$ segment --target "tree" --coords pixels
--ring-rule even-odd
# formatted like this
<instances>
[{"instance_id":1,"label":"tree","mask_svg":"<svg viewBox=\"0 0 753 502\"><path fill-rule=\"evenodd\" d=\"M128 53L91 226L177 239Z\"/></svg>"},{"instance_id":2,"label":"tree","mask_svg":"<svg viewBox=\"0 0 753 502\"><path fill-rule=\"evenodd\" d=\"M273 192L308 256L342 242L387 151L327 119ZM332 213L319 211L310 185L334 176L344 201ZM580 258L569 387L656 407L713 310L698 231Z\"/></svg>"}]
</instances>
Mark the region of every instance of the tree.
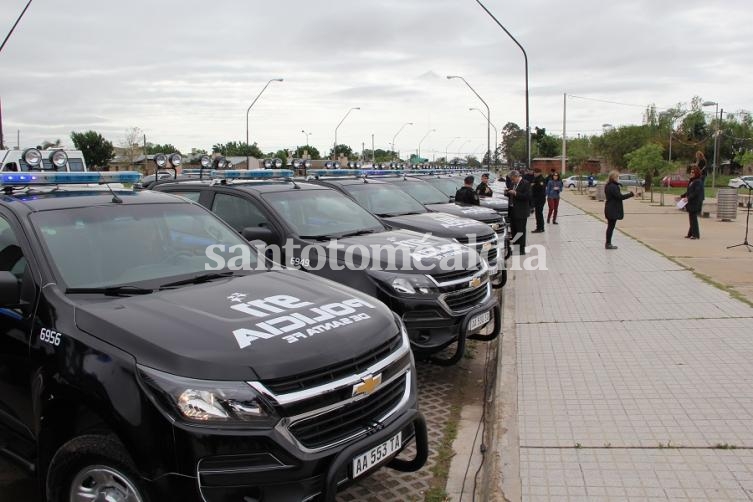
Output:
<instances>
[{"instance_id":1,"label":"tree","mask_svg":"<svg viewBox=\"0 0 753 502\"><path fill-rule=\"evenodd\" d=\"M594 157L593 146L590 137L579 137L567 141L567 161L570 166L581 166L588 160Z\"/></svg>"},{"instance_id":2,"label":"tree","mask_svg":"<svg viewBox=\"0 0 753 502\"><path fill-rule=\"evenodd\" d=\"M503 127L501 135L502 136L501 147L503 153L509 165L513 166L516 161L527 161L527 156L525 138L526 132L513 122L509 122Z\"/></svg>"},{"instance_id":3,"label":"tree","mask_svg":"<svg viewBox=\"0 0 753 502\"><path fill-rule=\"evenodd\" d=\"M561 140L552 136L548 136L544 135L536 142L537 150L539 156L548 158L555 157L560 155L561 145Z\"/></svg>"},{"instance_id":4,"label":"tree","mask_svg":"<svg viewBox=\"0 0 753 502\"><path fill-rule=\"evenodd\" d=\"M389 151L381 149L376 149L374 152L374 161L378 163L390 162L396 157L396 153L392 151ZM372 157L372 150L368 149L363 151L364 161L371 161Z\"/></svg>"},{"instance_id":5,"label":"tree","mask_svg":"<svg viewBox=\"0 0 753 502\"><path fill-rule=\"evenodd\" d=\"M643 146L625 155L628 169L631 171L639 174L646 179L649 180L658 175L664 170L664 166L667 162L663 159L663 150L660 145L651 143Z\"/></svg>"},{"instance_id":6,"label":"tree","mask_svg":"<svg viewBox=\"0 0 753 502\"><path fill-rule=\"evenodd\" d=\"M71 132L71 139L76 149L81 151L87 164L90 169L103 168L107 166L112 158L114 153L114 148L111 142L107 140L100 134L92 130L83 133L75 132Z\"/></svg>"},{"instance_id":7,"label":"tree","mask_svg":"<svg viewBox=\"0 0 753 502\"><path fill-rule=\"evenodd\" d=\"M479 161L475 156L471 155L470 155L465 158L465 159L469 167L476 168L481 167L481 163Z\"/></svg>"},{"instance_id":8,"label":"tree","mask_svg":"<svg viewBox=\"0 0 753 502\"><path fill-rule=\"evenodd\" d=\"M223 144L218 143L212 146L212 150L214 153L218 153L224 156L247 156L257 158L257 159L264 158L264 153L259 148L256 143L250 145L244 142L236 142L234 141Z\"/></svg>"},{"instance_id":9,"label":"tree","mask_svg":"<svg viewBox=\"0 0 753 502\"><path fill-rule=\"evenodd\" d=\"M321 159L320 152L315 147L308 145L304 146L299 146L294 153L294 158L303 158L307 152L312 160L317 160Z\"/></svg>"},{"instance_id":10,"label":"tree","mask_svg":"<svg viewBox=\"0 0 753 502\"><path fill-rule=\"evenodd\" d=\"M126 130L123 138L120 143L120 145L123 150L124 155L128 160L131 165L135 165L135 162L142 156L146 155L143 146L140 142L143 138L143 132L137 127L133 127Z\"/></svg>"},{"instance_id":11,"label":"tree","mask_svg":"<svg viewBox=\"0 0 753 502\"><path fill-rule=\"evenodd\" d=\"M147 154L152 155L159 153L169 154L174 153L181 153L176 147L171 144L163 144L165 145L157 144L147 143L147 147L146 150Z\"/></svg>"},{"instance_id":12,"label":"tree","mask_svg":"<svg viewBox=\"0 0 753 502\"><path fill-rule=\"evenodd\" d=\"M334 155L338 158L341 156L345 156L349 160L357 160L358 156L353 153L352 149L348 146L343 144L338 144L335 148L330 150L329 157L331 157Z\"/></svg>"},{"instance_id":13,"label":"tree","mask_svg":"<svg viewBox=\"0 0 753 502\"><path fill-rule=\"evenodd\" d=\"M625 154L633 151L648 143L651 136L651 128L646 125L630 125L608 130L602 135L593 138L594 146L597 152L604 156L610 164L616 167L625 167Z\"/></svg>"},{"instance_id":14,"label":"tree","mask_svg":"<svg viewBox=\"0 0 753 502\"><path fill-rule=\"evenodd\" d=\"M46 140L41 143L42 144L37 146L37 149L42 150L46 150L54 148L59 148L63 145L62 144L60 139L57 139L53 142L51 142Z\"/></svg>"}]
</instances>

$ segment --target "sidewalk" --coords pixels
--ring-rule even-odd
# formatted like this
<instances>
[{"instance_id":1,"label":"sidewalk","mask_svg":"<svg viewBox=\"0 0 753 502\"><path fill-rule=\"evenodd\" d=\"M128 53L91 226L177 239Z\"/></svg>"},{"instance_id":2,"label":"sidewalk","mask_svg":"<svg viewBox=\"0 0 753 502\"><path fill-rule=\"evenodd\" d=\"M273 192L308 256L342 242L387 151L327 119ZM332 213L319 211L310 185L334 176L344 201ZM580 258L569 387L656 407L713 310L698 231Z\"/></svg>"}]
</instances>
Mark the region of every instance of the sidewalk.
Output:
<instances>
[{"instance_id":1,"label":"sidewalk","mask_svg":"<svg viewBox=\"0 0 753 502\"><path fill-rule=\"evenodd\" d=\"M519 492L524 500L753 500L753 308L703 281L684 268L621 233L615 233L616 251L603 250L605 224L563 201L559 226L548 225L546 233L529 235L528 244L545 244L549 271L515 271L505 291L507 318L497 385L497 416L516 410L506 421L496 423L490 464L501 476L491 483L489 500L514 499ZM676 225L681 245L685 245L686 216L680 212ZM648 214L642 228L648 233L656 219L677 216ZM711 231L709 220L702 221L700 245ZM516 388L517 401L510 403L503 394ZM621 227L639 216L628 214ZM652 239L668 239L675 236L657 235ZM520 430L514 438L507 431Z\"/></svg>"}]
</instances>

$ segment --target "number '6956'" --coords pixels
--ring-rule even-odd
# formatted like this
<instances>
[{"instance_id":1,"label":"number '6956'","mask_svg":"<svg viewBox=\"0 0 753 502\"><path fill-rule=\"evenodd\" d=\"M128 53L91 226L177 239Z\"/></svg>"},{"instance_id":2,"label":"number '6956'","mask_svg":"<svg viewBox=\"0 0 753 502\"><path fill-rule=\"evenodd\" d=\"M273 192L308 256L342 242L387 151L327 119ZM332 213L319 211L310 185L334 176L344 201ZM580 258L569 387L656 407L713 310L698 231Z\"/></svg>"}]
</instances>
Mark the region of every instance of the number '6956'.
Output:
<instances>
[{"instance_id":1,"label":"number '6956'","mask_svg":"<svg viewBox=\"0 0 753 502\"><path fill-rule=\"evenodd\" d=\"M42 328L40 332L40 340L43 342L48 343L55 346L59 346L61 341L61 333L45 328Z\"/></svg>"}]
</instances>

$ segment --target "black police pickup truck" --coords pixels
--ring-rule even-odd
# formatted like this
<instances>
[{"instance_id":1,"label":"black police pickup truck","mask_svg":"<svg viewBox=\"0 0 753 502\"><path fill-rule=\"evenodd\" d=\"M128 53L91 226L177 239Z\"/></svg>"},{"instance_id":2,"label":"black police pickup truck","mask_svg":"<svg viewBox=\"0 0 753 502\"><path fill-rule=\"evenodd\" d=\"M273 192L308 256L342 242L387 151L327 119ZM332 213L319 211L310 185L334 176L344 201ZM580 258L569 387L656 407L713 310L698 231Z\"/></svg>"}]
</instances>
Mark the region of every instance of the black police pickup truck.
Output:
<instances>
[{"instance_id":1,"label":"black police pickup truck","mask_svg":"<svg viewBox=\"0 0 753 502\"><path fill-rule=\"evenodd\" d=\"M389 226L422 232L428 232L436 236L448 238L473 247L488 262L493 287L502 287L506 283L507 271L503 260L498 260L499 242L497 234L490 226L477 220L441 212L431 212L418 201L399 188L379 180L361 176L365 171L357 171L359 176L341 176L337 177L327 176L327 171L322 169L316 177L315 183L333 188L351 197L360 205L379 218Z\"/></svg>"},{"instance_id":2,"label":"black police pickup truck","mask_svg":"<svg viewBox=\"0 0 753 502\"><path fill-rule=\"evenodd\" d=\"M289 179L293 172L286 170L227 170L213 172L214 181L162 181L154 185L152 189L178 194L198 202L209 208L249 240L261 241L278 249L275 261L320 275L354 288L382 301L401 317L406 326L414 352L422 357L430 357L438 364L455 364L463 355L466 337L487 340L497 336L500 325L499 306L491 289L488 265L475 251L454 241L406 230L392 230L348 197L333 189ZM455 350L447 358L437 353L456 342ZM492 334L480 334L488 325L493 327ZM442 266L451 263L452 269Z\"/></svg>"},{"instance_id":3,"label":"black police pickup truck","mask_svg":"<svg viewBox=\"0 0 753 502\"><path fill-rule=\"evenodd\" d=\"M419 469L427 457L426 426L417 408L415 368L408 338L401 320L374 298L327 280L274 265L256 254L239 234L202 206L170 194L67 185L76 182L135 182L138 173L1 173L0 224L0 452L36 475L47 502L105 501L112 502L195 501L221 502L334 500L337 487L358 480L384 465L401 470ZM217 258L243 260L248 270L206 270ZM418 450L413 459L395 458L413 440ZM211 260L206 248L214 245Z\"/></svg>"}]
</instances>

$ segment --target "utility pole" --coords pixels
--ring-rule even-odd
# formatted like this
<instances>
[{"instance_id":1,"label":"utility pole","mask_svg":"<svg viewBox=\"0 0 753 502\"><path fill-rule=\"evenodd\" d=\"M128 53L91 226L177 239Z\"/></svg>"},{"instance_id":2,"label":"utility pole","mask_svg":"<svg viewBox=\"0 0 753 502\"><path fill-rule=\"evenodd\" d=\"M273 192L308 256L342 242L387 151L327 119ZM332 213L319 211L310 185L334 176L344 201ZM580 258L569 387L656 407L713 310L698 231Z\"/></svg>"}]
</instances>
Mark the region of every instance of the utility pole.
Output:
<instances>
[{"instance_id":1,"label":"utility pole","mask_svg":"<svg viewBox=\"0 0 753 502\"><path fill-rule=\"evenodd\" d=\"M375 161L375 148L374 135L373 132L371 136L372 138L372 165Z\"/></svg>"},{"instance_id":2,"label":"utility pole","mask_svg":"<svg viewBox=\"0 0 753 502\"><path fill-rule=\"evenodd\" d=\"M564 176L566 169L566 158L567 154L566 135L566 101L567 95L566 92L563 96L563 127L562 150L561 172L561 176Z\"/></svg>"}]
</instances>

